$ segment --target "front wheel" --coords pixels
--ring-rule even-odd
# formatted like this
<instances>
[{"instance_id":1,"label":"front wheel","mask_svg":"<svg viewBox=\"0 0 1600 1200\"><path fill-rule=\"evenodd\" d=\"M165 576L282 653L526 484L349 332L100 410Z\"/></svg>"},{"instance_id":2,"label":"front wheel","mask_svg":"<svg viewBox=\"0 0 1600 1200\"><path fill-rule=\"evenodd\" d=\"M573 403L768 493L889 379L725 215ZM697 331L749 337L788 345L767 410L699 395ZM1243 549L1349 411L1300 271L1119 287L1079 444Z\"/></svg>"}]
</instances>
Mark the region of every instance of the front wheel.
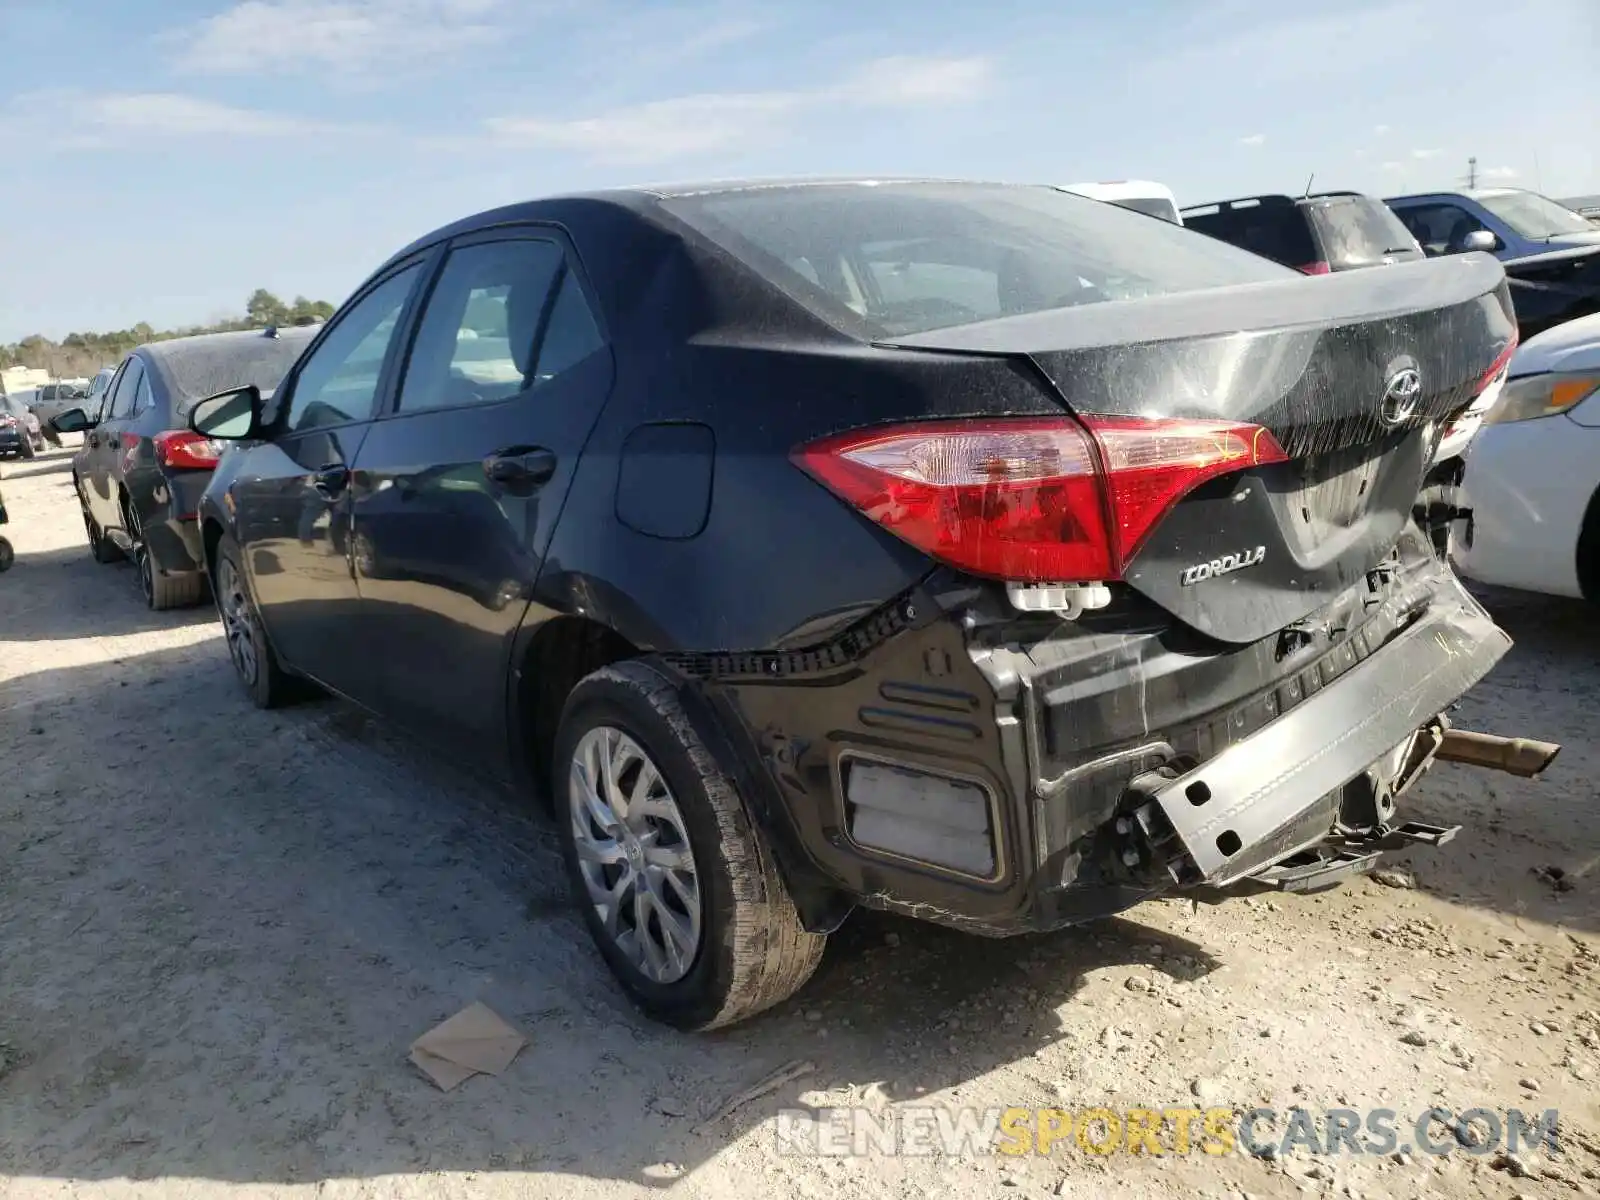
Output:
<instances>
[{"instance_id":1,"label":"front wheel","mask_svg":"<svg viewBox=\"0 0 1600 1200\"><path fill-rule=\"evenodd\" d=\"M19 446L19 454L22 459L30 460L37 456L32 437L25 431L23 431Z\"/></svg>"},{"instance_id":2,"label":"front wheel","mask_svg":"<svg viewBox=\"0 0 1600 1200\"><path fill-rule=\"evenodd\" d=\"M0 536L0 573L7 571L14 565L15 555L13 545L6 539Z\"/></svg>"},{"instance_id":3,"label":"front wheel","mask_svg":"<svg viewBox=\"0 0 1600 1200\"><path fill-rule=\"evenodd\" d=\"M560 835L572 888L597 947L628 995L648 1016L685 1030L705 1030L738 1022L788 998L804 984L819 963L826 938L803 930L794 904L730 777L716 761L679 698L677 681L644 660L605 667L582 680L568 698L556 741L552 777Z\"/></svg>"}]
</instances>

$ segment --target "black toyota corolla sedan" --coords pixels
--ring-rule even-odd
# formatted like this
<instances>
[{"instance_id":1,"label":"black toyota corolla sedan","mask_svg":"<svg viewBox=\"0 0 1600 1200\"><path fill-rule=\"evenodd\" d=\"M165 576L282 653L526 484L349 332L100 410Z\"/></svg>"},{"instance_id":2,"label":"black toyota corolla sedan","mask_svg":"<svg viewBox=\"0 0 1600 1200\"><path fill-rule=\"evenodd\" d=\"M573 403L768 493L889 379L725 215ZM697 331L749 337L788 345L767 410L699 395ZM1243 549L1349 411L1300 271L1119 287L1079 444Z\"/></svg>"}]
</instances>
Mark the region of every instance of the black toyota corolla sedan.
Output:
<instances>
[{"instance_id":1,"label":"black toyota corolla sedan","mask_svg":"<svg viewBox=\"0 0 1600 1200\"><path fill-rule=\"evenodd\" d=\"M79 499L91 553L98 563L132 559L143 596L150 608L164 609L197 603L204 593L205 576L201 570L195 508L223 448L187 429L187 414L198 400L223 388L252 384L269 394L316 332L315 326L191 336L148 344L132 351L100 394L97 409L69 408L50 422L57 433L83 432L84 443L73 459L73 483Z\"/></svg>"},{"instance_id":2,"label":"black toyota corolla sedan","mask_svg":"<svg viewBox=\"0 0 1600 1200\"><path fill-rule=\"evenodd\" d=\"M1413 504L1440 427L1502 373L1516 335L1501 267L1484 255L1313 279L1200 234L1048 188L925 182L836 182L625 191L531 202L463 219L397 253L338 311L269 401L250 387L208 398L190 417L196 434L245 444L223 460L200 505L204 554L238 676L256 704L277 705L310 679L523 784L551 788L573 889L601 954L645 1011L687 1029L735 1022L795 992L851 908L868 904L998 936L1111 914L1157 893L1316 888L1370 867L1384 850L1446 840L1454 830L1398 820L1395 799L1436 759L1475 759L1537 774L1557 749L1451 730L1442 714L1510 645L1413 523Z\"/></svg>"}]
</instances>

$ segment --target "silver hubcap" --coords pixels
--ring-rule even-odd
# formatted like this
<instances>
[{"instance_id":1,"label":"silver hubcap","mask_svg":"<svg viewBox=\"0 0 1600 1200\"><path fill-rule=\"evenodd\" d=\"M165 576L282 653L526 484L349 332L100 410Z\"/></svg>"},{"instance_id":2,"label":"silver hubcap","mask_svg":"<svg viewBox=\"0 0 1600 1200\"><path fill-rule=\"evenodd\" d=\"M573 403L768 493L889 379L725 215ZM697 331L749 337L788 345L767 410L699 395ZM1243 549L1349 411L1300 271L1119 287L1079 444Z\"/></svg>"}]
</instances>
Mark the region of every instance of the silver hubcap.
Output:
<instances>
[{"instance_id":1,"label":"silver hubcap","mask_svg":"<svg viewBox=\"0 0 1600 1200\"><path fill-rule=\"evenodd\" d=\"M225 559L218 564L217 579L217 599L231 658L240 676L246 684L256 683L258 667L254 630L254 621L248 597L232 563Z\"/></svg>"},{"instance_id":2,"label":"silver hubcap","mask_svg":"<svg viewBox=\"0 0 1600 1200\"><path fill-rule=\"evenodd\" d=\"M580 871L591 903L608 938L633 966L654 982L668 984L683 978L694 964L701 937L702 902L698 876L683 817L661 773L635 740L618 729L603 725L587 732L576 747L569 771L569 812Z\"/></svg>"}]
</instances>

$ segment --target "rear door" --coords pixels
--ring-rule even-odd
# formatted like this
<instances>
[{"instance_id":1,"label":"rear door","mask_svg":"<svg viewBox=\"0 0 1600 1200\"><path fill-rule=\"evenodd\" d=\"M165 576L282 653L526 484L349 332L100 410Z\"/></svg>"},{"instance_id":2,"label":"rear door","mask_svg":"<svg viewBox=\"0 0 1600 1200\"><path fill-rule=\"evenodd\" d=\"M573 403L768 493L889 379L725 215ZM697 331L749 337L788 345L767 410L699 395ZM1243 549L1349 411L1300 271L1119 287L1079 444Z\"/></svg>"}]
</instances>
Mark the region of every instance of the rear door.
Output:
<instances>
[{"instance_id":1,"label":"rear door","mask_svg":"<svg viewBox=\"0 0 1600 1200\"><path fill-rule=\"evenodd\" d=\"M362 639L357 617L357 593L349 560L349 472L373 414L392 383L413 295L424 277L426 260L420 257L401 264L374 281L336 315L276 393L266 417L272 440L251 449L232 486L246 571L275 649L289 664L352 698L366 701L371 672L367 660L372 645Z\"/></svg>"},{"instance_id":2,"label":"rear door","mask_svg":"<svg viewBox=\"0 0 1600 1200\"><path fill-rule=\"evenodd\" d=\"M570 249L554 231L532 228L459 239L453 245L426 304L392 410L375 422L356 457L353 496L354 561L365 627L383 650L374 660L383 707L415 728L502 767L507 763L507 686L512 639L522 621L574 469L612 384L612 361Z\"/></svg>"}]
</instances>

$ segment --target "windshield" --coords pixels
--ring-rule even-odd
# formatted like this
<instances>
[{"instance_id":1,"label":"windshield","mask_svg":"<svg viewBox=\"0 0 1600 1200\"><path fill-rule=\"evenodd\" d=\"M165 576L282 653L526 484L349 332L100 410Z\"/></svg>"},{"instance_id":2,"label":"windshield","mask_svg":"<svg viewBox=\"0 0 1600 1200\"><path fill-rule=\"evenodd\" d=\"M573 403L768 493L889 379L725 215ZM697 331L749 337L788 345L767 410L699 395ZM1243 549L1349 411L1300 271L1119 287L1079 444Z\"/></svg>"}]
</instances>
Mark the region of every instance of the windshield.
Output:
<instances>
[{"instance_id":1,"label":"windshield","mask_svg":"<svg viewBox=\"0 0 1600 1200\"><path fill-rule=\"evenodd\" d=\"M1577 213L1539 194L1525 191L1517 191L1477 197L1479 203L1522 236L1531 239L1546 238L1569 234L1593 234L1595 226Z\"/></svg>"},{"instance_id":2,"label":"windshield","mask_svg":"<svg viewBox=\"0 0 1600 1200\"><path fill-rule=\"evenodd\" d=\"M1338 199L1315 203L1310 209L1324 248L1324 260L1334 267L1368 265L1382 262L1387 257L1421 257L1421 251L1414 237L1390 208L1375 200L1362 197Z\"/></svg>"},{"instance_id":3,"label":"windshield","mask_svg":"<svg viewBox=\"0 0 1600 1200\"><path fill-rule=\"evenodd\" d=\"M663 206L828 321L876 337L915 333L1048 309L1282 279L1284 268L1182 227L1048 187L921 183L778 186L667 198Z\"/></svg>"}]
</instances>

